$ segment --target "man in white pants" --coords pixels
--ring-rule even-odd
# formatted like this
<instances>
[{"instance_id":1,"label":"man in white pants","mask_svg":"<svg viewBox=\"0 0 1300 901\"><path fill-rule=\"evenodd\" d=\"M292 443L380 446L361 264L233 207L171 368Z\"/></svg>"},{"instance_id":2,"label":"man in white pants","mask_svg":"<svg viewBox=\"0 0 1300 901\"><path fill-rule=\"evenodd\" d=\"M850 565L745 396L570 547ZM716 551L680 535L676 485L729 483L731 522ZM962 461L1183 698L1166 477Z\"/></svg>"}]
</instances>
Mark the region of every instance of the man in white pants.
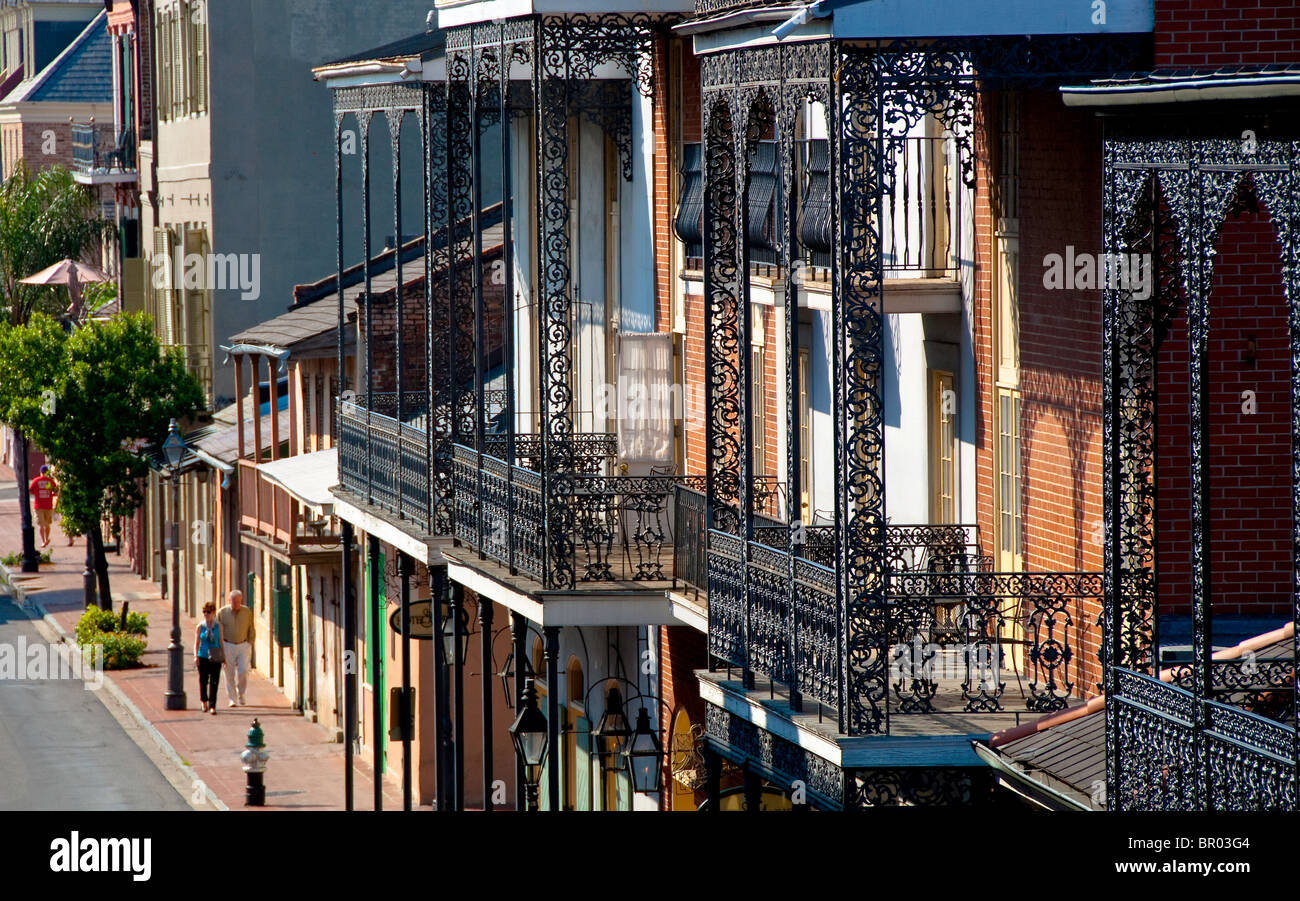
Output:
<instances>
[{"instance_id":1,"label":"man in white pants","mask_svg":"<svg viewBox=\"0 0 1300 901\"><path fill-rule=\"evenodd\" d=\"M229 604L218 612L217 619L225 653L225 673L229 707L242 706L246 704L245 696L251 659L252 642L255 636L254 616L250 608L243 605L243 593L237 589L228 594Z\"/></svg>"}]
</instances>

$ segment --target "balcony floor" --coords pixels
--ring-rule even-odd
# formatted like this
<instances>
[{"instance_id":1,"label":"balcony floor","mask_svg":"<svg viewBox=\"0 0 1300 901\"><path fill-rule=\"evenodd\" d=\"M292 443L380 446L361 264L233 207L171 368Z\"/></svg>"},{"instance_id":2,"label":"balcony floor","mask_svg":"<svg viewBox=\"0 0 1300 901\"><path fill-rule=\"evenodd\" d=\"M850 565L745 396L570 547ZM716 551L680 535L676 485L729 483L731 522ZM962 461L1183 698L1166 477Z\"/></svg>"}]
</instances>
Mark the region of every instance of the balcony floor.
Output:
<instances>
[{"instance_id":1,"label":"balcony floor","mask_svg":"<svg viewBox=\"0 0 1300 901\"><path fill-rule=\"evenodd\" d=\"M838 732L834 711L805 697L802 712L792 711L786 689L755 673L755 688L744 691L739 668L733 668L730 673L724 669L714 672L696 670L702 699L844 768L919 766L985 766L973 749L973 742L985 739L993 733L1043 716L1028 710L1010 678L1002 700L1005 711L992 713L967 713L960 710L964 703L960 690L960 680L940 680L933 704L941 710L934 713L897 713L891 709L888 735L849 736ZM1084 702L1073 698L1070 706Z\"/></svg>"},{"instance_id":2,"label":"balcony floor","mask_svg":"<svg viewBox=\"0 0 1300 901\"><path fill-rule=\"evenodd\" d=\"M490 559L480 559L475 551L464 546L443 549L442 556L448 562L450 579L528 618L538 626L631 626L687 624L670 594L675 584L672 580L654 581L619 581L579 583L575 590L546 590L541 583L521 573L511 574L509 568Z\"/></svg>"}]
</instances>

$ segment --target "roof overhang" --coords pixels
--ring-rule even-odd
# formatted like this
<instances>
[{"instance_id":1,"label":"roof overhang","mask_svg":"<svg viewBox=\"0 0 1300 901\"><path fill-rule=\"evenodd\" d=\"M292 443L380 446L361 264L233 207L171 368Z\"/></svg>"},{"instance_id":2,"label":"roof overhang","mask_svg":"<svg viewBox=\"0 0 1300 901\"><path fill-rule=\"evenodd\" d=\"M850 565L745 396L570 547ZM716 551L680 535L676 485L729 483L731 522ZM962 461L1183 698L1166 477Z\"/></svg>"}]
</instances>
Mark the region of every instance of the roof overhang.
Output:
<instances>
[{"instance_id":1,"label":"roof overhang","mask_svg":"<svg viewBox=\"0 0 1300 901\"><path fill-rule=\"evenodd\" d=\"M1148 34L1154 31L1154 0L1109 0L1101 10L1086 2L1064 3L1039 0L933 0L921 5L912 0L822 0L814 14L801 16L805 21L786 30L783 40L800 41L830 38L842 40L881 40L997 36L1047 36L1121 34ZM726 48L777 42L771 31L814 6L810 3L775 2L765 7L725 11L676 26L678 33L695 36L695 53L706 53ZM732 33L705 41L701 36L723 31Z\"/></svg>"},{"instance_id":2,"label":"roof overhang","mask_svg":"<svg viewBox=\"0 0 1300 901\"><path fill-rule=\"evenodd\" d=\"M645 0L611 4L606 0L437 0L437 26L444 29L463 25L529 16L534 14L551 15L578 14L688 14L694 12L694 0Z\"/></svg>"},{"instance_id":3,"label":"roof overhang","mask_svg":"<svg viewBox=\"0 0 1300 901\"><path fill-rule=\"evenodd\" d=\"M1219 101L1243 101L1282 98L1300 98L1300 71L1278 74L1229 75L1205 77L1153 77L1117 82L1097 82L1086 85L1067 85L1060 88L1064 105L1075 107L1113 107Z\"/></svg>"},{"instance_id":4,"label":"roof overhang","mask_svg":"<svg viewBox=\"0 0 1300 901\"><path fill-rule=\"evenodd\" d=\"M1049 810L1092 811L1096 808L1077 799L1030 775L1013 761L1001 755L977 741L973 746L978 757L992 768L1007 787L1031 801Z\"/></svg>"},{"instance_id":5,"label":"roof overhang","mask_svg":"<svg viewBox=\"0 0 1300 901\"><path fill-rule=\"evenodd\" d=\"M335 499L329 489L338 483L338 460L336 447L327 450L293 456L257 465L256 469L269 481L281 487L298 501L318 515L331 515Z\"/></svg>"},{"instance_id":6,"label":"roof overhang","mask_svg":"<svg viewBox=\"0 0 1300 901\"><path fill-rule=\"evenodd\" d=\"M1154 29L1154 0L1109 0L1099 9L1089 2L1045 2L1041 0L931 0L923 4L911 0L828 0L833 12L834 36L843 39L910 38L1005 35L1086 35L1136 33L1151 33Z\"/></svg>"}]
</instances>

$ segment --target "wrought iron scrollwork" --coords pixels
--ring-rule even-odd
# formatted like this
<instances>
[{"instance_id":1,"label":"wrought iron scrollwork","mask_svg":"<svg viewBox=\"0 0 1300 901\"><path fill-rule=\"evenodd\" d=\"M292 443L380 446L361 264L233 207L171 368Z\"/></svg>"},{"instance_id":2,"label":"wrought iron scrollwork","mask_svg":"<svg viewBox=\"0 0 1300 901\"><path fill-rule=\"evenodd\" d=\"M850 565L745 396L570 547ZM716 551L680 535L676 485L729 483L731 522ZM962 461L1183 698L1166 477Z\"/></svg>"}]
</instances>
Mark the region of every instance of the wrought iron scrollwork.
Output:
<instances>
[{"instance_id":1,"label":"wrought iron scrollwork","mask_svg":"<svg viewBox=\"0 0 1300 901\"><path fill-rule=\"evenodd\" d=\"M1300 511L1300 319L1296 309L1300 274L1300 194L1300 141L1265 138L1247 149L1231 127L1219 136L1220 123L1120 121L1109 126L1103 155L1107 214L1105 236L1107 254L1135 250L1152 254L1158 297L1144 305L1113 285L1106 288L1105 500L1107 513L1107 577L1103 648L1107 696L1107 777L1111 806L1120 809L1295 809L1298 760L1294 669L1285 688L1269 683L1288 678L1279 666L1212 660L1210 554L1207 380L1210 332L1210 293L1216 244L1223 221L1234 209L1251 209L1261 200L1278 232L1283 251L1284 284L1291 318L1292 472L1293 506ZM1192 662L1173 670L1174 687L1154 680L1155 612L1152 434L1154 427L1154 355L1179 310L1180 294L1186 301L1191 406ZM1300 568L1300 530L1292 542Z\"/></svg>"}]
</instances>

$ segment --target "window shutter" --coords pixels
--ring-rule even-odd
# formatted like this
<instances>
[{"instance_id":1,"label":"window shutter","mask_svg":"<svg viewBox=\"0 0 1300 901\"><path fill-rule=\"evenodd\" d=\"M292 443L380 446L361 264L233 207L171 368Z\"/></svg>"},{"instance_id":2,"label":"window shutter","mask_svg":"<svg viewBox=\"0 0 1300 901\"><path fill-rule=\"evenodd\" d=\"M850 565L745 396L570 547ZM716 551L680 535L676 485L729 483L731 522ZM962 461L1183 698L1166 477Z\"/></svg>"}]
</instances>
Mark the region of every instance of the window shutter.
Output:
<instances>
[{"instance_id":1,"label":"window shutter","mask_svg":"<svg viewBox=\"0 0 1300 901\"><path fill-rule=\"evenodd\" d=\"M156 274L160 267L169 276L161 287L155 287L154 294L156 300L155 320L160 341L167 346L174 343L172 308L172 297L175 274L172 269L174 263L172 233L169 227L155 227L154 232L154 253L152 263Z\"/></svg>"},{"instance_id":2,"label":"window shutter","mask_svg":"<svg viewBox=\"0 0 1300 901\"><path fill-rule=\"evenodd\" d=\"M193 76L195 87L195 111L201 113L208 112L208 65L207 52L208 32L207 11L204 9L197 22L193 22L193 35L192 39L193 53Z\"/></svg>"},{"instance_id":3,"label":"window shutter","mask_svg":"<svg viewBox=\"0 0 1300 901\"><path fill-rule=\"evenodd\" d=\"M185 79L185 63L186 43L184 36L183 17L185 13L184 8L178 5L172 12L173 62L174 83L173 88L173 113L177 119L188 114L189 110Z\"/></svg>"},{"instance_id":4,"label":"window shutter","mask_svg":"<svg viewBox=\"0 0 1300 901\"><path fill-rule=\"evenodd\" d=\"M205 351L204 304L206 289L206 265L200 269L200 287L192 288L186 284L184 289L185 307L185 344L197 352ZM202 261L205 241L205 232L203 228L191 227L184 232L184 244L187 266L191 255L197 255Z\"/></svg>"},{"instance_id":5,"label":"window shutter","mask_svg":"<svg viewBox=\"0 0 1300 901\"><path fill-rule=\"evenodd\" d=\"M157 52L156 57L158 77L158 107L159 119L171 120L171 44L167 13L160 13L158 18L156 40Z\"/></svg>"}]
</instances>

